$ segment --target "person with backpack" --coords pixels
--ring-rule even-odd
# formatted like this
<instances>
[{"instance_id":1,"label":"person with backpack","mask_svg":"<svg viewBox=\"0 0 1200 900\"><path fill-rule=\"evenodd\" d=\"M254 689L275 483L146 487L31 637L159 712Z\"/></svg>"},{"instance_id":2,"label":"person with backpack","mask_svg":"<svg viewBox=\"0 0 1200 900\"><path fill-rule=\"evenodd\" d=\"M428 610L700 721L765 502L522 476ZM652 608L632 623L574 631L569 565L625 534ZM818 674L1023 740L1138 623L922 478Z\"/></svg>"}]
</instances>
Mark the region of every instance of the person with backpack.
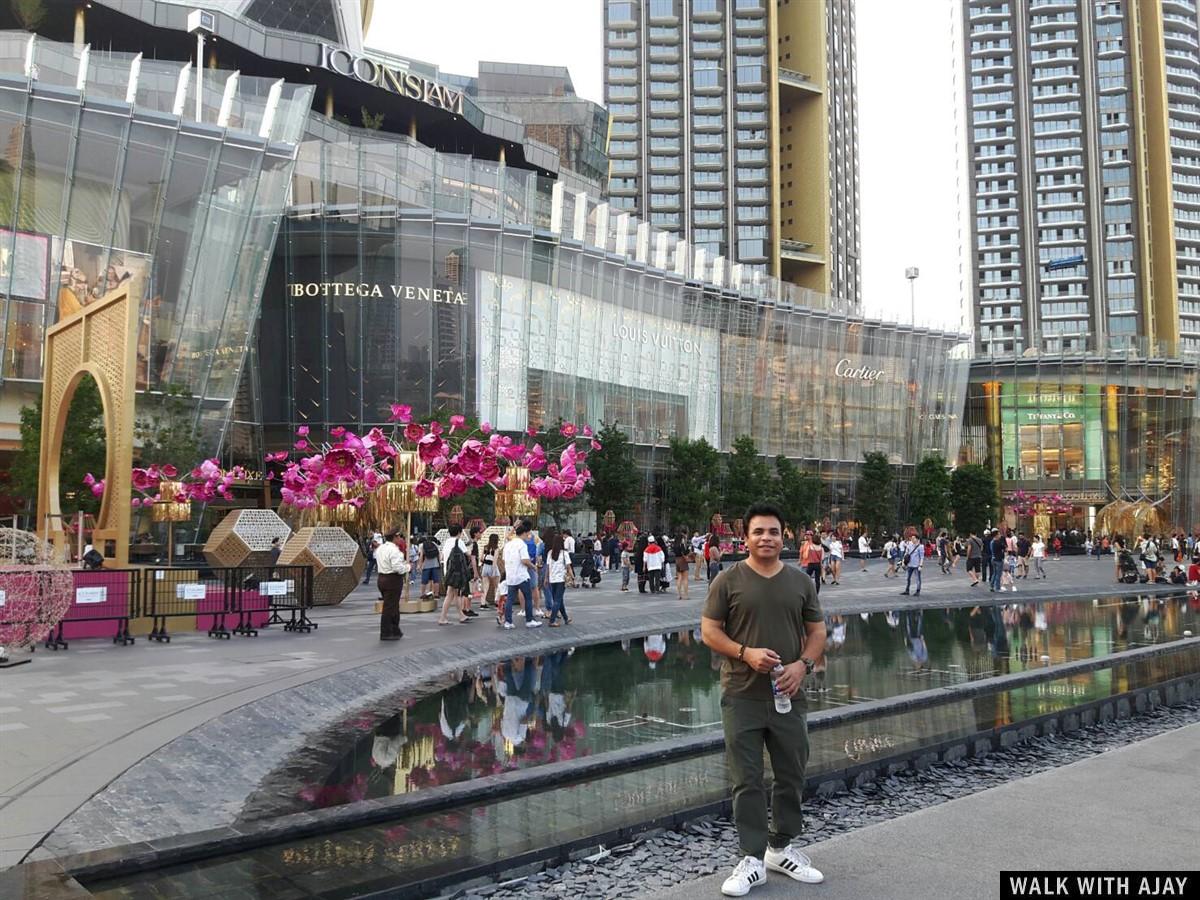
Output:
<instances>
[{"instance_id":1,"label":"person with backpack","mask_svg":"<svg viewBox=\"0 0 1200 900\"><path fill-rule=\"evenodd\" d=\"M479 614L469 609L468 602L471 588L472 570L464 542L461 537L462 525L452 523L449 527L448 548L445 561L445 580L446 592L441 614L437 622L439 626L449 625L448 612L452 603L456 603L460 615L459 624L466 624Z\"/></svg>"},{"instance_id":2,"label":"person with backpack","mask_svg":"<svg viewBox=\"0 0 1200 900\"><path fill-rule=\"evenodd\" d=\"M1159 557L1159 549L1157 543L1149 532L1144 532L1141 552L1141 557L1144 563L1148 584L1156 583L1158 575Z\"/></svg>"},{"instance_id":3,"label":"person with backpack","mask_svg":"<svg viewBox=\"0 0 1200 900\"><path fill-rule=\"evenodd\" d=\"M883 552L883 557L887 562L887 568L883 574L885 578L892 577L897 575L898 546L898 536L893 534L884 545Z\"/></svg>"},{"instance_id":4,"label":"person with backpack","mask_svg":"<svg viewBox=\"0 0 1200 900\"><path fill-rule=\"evenodd\" d=\"M421 543L417 566L420 571L422 598L427 599L433 598L436 590L440 588L441 576L441 568L440 549L433 537L427 535Z\"/></svg>"},{"instance_id":5,"label":"person with backpack","mask_svg":"<svg viewBox=\"0 0 1200 900\"><path fill-rule=\"evenodd\" d=\"M822 580L822 563L824 552L821 544L816 542L812 530L807 530L799 552L800 567L813 579L818 596Z\"/></svg>"}]
</instances>

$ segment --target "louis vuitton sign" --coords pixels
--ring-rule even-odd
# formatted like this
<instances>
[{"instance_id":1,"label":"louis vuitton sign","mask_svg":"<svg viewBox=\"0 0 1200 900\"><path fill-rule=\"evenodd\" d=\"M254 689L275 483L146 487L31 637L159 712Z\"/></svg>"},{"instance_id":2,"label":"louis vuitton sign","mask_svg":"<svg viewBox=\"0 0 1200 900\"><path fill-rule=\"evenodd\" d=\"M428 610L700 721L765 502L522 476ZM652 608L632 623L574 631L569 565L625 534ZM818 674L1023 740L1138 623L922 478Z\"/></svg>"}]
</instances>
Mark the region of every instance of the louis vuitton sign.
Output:
<instances>
[{"instance_id":1,"label":"louis vuitton sign","mask_svg":"<svg viewBox=\"0 0 1200 900\"><path fill-rule=\"evenodd\" d=\"M459 115L463 114L463 92L423 77L415 73L393 68L373 58L354 54L345 48L321 44L321 68L360 81Z\"/></svg>"}]
</instances>

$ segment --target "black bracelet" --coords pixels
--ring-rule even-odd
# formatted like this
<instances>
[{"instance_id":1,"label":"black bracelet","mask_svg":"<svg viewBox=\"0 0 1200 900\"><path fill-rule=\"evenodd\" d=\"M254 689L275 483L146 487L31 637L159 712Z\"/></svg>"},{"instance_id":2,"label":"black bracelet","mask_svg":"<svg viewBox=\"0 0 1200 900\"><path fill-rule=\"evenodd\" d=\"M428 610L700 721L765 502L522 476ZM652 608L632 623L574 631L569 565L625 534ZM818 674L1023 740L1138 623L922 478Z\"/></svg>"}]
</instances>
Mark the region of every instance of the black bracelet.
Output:
<instances>
[{"instance_id":1,"label":"black bracelet","mask_svg":"<svg viewBox=\"0 0 1200 900\"><path fill-rule=\"evenodd\" d=\"M744 653L747 648L747 645L743 643L740 648L737 657L737 661L744 661Z\"/></svg>"}]
</instances>

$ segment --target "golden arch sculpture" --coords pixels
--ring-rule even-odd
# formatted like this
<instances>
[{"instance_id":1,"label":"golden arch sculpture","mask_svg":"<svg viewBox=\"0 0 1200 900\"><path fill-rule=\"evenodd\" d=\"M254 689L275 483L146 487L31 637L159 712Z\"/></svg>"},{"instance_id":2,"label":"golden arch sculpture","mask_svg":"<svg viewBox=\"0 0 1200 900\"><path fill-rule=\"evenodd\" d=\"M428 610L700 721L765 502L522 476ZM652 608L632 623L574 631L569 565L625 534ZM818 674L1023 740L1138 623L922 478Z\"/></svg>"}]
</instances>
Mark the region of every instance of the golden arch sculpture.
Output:
<instances>
[{"instance_id":1,"label":"golden arch sculpture","mask_svg":"<svg viewBox=\"0 0 1200 900\"><path fill-rule=\"evenodd\" d=\"M102 401L106 443L105 489L92 540L105 554L107 566L123 567L128 564L132 490L131 484L137 344L141 282L137 277L83 307L49 329L46 338L38 496L38 533L43 539L51 540L62 553L67 547L59 494L60 459L69 408L74 392L85 373L94 377Z\"/></svg>"}]
</instances>

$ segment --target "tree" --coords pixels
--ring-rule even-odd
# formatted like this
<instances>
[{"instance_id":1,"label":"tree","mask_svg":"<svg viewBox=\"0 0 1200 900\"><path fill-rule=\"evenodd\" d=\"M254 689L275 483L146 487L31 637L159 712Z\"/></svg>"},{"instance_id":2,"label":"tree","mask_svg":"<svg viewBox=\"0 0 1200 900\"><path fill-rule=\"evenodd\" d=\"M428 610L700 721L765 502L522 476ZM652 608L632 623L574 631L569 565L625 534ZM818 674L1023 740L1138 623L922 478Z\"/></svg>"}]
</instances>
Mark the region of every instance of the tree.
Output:
<instances>
[{"instance_id":1,"label":"tree","mask_svg":"<svg viewBox=\"0 0 1200 900\"><path fill-rule=\"evenodd\" d=\"M134 433L138 462L142 466L157 464L171 464L185 472L201 462L201 449L194 436L193 419L196 402L190 393L177 385L168 385L165 391L158 395L146 394L141 397Z\"/></svg>"},{"instance_id":2,"label":"tree","mask_svg":"<svg viewBox=\"0 0 1200 900\"><path fill-rule=\"evenodd\" d=\"M961 535L972 531L979 535L989 522L994 521L1000 502L998 488L993 471L988 467L977 464L964 464L956 468L950 475L949 502L955 514L955 527Z\"/></svg>"},{"instance_id":3,"label":"tree","mask_svg":"<svg viewBox=\"0 0 1200 900\"><path fill-rule=\"evenodd\" d=\"M25 31L34 32L40 28L47 16L47 11L44 0L10 0L10 7L14 16Z\"/></svg>"},{"instance_id":4,"label":"tree","mask_svg":"<svg viewBox=\"0 0 1200 900\"><path fill-rule=\"evenodd\" d=\"M673 528L683 528L693 530L706 530L708 518L716 504L716 490L720 476L720 453L702 437L695 440L671 437L669 445L665 494L666 514Z\"/></svg>"},{"instance_id":5,"label":"tree","mask_svg":"<svg viewBox=\"0 0 1200 900\"><path fill-rule=\"evenodd\" d=\"M103 408L97 383L88 375L80 381L70 404L60 459L60 500L62 513L68 517L78 510L93 514L98 511L100 502L83 483L84 476L90 472L97 478L103 478L106 464L106 436L103 418ZM13 497L26 502L26 508L35 512L39 480L42 401L40 394L32 406L23 407L20 414L21 447L14 456L10 472Z\"/></svg>"},{"instance_id":6,"label":"tree","mask_svg":"<svg viewBox=\"0 0 1200 900\"><path fill-rule=\"evenodd\" d=\"M731 518L740 517L751 504L764 500L773 493L770 470L765 458L759 455L756 443L750 435L742 435L734 440L732 450L727 459L724 495L724 512Z\"/></svg>"},{"instance_id":7,"label":"tree","mask_svg":"<svg viewBox=\"0 0 1200 900\"><path fill-rule=\"evenodd\" d=\"M878 451L864 453L864 460L855 489L855 515L868 534L876 534L891 527L894 523L896 508L893 469L885 453Z\"/></svg>"},{"instance_id":8,"label":"tree","mask_svg":"<svg viewBox=\"0 0 1200 900\"><path fill-rule=\"evenodd\" d=\"M909 487L909 512L914 524L921 527L926 519L931 519L934 528L942 527L948 523L950 476L947 471L945 459L939 454L931 454L922 459L916 467L912 481Z\"/></svg>"},{"instance_id":9,"label":"tree","mask_svg":"<svg viewBox=\"0 0 1200 900\"><path fill-rule=\"evenodd\" d=\"M633 449L623 429L615 423L603 423L595 438L601 445L602 449L589 451L588 465L592 475L592 482L585 488L589 504L599 517L610 508L614 512L618 521L629 519L642 489L642 478L636 467Z\"/></svg>"},{"instance_id":10,"label":"tree","mask_svg":"<svg viewBox=\"0 0 1200 900\"><path fill-rule=\"evenodd\" d=\"M781 455L776 457L775 463L777 472L776 493L779 505L785 519L785 525L797 533L817 519L821 486L820 476L800 469L795 462Z\"/></svg>"}]
</instances>

